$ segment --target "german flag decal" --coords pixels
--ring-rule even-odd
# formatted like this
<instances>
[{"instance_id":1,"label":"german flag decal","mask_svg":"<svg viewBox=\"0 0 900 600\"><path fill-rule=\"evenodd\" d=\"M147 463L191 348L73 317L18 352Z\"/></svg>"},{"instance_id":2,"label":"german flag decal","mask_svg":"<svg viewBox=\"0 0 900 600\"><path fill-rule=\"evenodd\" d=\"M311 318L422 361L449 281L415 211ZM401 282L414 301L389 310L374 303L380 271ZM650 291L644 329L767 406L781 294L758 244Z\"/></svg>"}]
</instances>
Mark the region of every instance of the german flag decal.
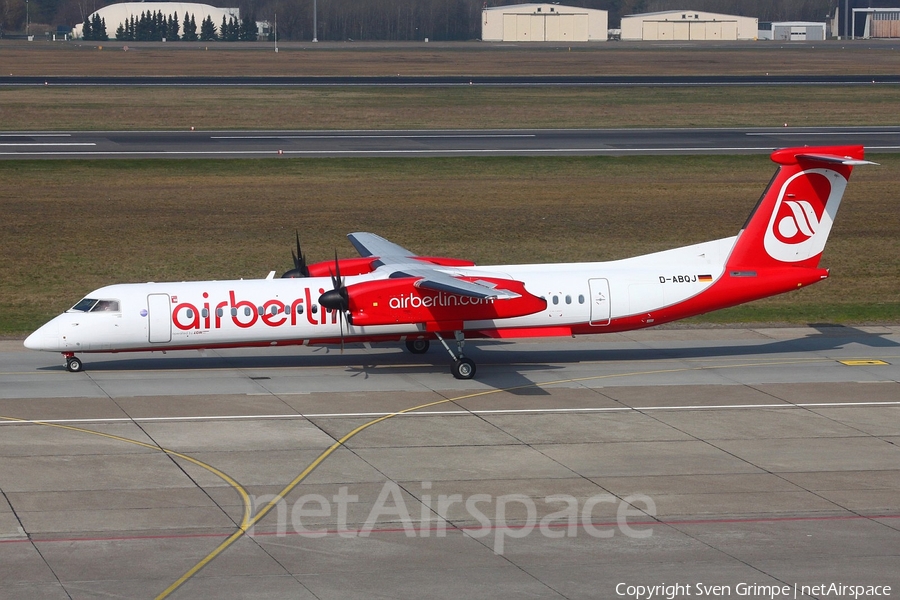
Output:
<instances>
[{"instance_id":1,"label":"german flag decal","mask_svg":"<svg viewBox=\"0 0 900 600\"><path fill-rule=\"evenodd\" d=\"M710 282L713 280L712 276L708 274L703 274L705 275L698 275L698 280L701 282Z\"/></svg>"}]
</instances>

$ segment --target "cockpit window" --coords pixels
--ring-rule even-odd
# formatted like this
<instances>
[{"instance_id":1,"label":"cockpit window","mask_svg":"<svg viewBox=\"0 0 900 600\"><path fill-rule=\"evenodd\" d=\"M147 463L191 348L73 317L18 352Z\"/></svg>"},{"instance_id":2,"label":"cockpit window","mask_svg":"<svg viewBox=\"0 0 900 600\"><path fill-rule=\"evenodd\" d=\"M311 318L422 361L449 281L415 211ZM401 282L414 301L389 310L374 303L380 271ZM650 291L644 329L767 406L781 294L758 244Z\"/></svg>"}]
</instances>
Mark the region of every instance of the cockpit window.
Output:
<instances>
[{"instance_id":1,"label":"cockpit window","mask_svg":"<svg viewBox=\"0 0 900 600\"><path fill-rule=\"evenodd\" d=\"M88 312L91 310L98 301L99 300L88 298L84 298L75 305L70 309L71 311Z\"/></svg>"},{"instance_id":2,"label":"cockpit window","mask_svg":"<svg viewBox=\"0 0 900 600\"><path fill-rule=\"evenodd\" d=\"M119 301L117 300L100 300L89 298L84 298L69 310L71 311L84 312L120 312Z\"/></svg>"},{"instance_id":3,"label":"cockpit window","mask_svg":"<svg viewBox=\"0 0 900 600\"><path fill-rule=\"evenodd\" d=\"M89 312L119 312L119 302L116 300L99 300Z\"/></svg>"}]
</instances>

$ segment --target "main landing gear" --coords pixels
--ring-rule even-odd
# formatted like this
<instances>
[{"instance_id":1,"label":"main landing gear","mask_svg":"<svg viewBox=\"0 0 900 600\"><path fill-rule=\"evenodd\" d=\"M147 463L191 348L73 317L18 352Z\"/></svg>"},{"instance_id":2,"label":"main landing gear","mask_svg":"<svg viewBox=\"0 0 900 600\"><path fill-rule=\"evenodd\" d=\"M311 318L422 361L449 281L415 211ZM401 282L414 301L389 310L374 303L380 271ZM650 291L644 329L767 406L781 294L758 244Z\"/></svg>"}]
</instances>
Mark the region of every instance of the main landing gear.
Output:
<instances>
[{"instance_id":1,"label":"main landing gear","mask_svg":"<svg viewBox=\"0 0 900 600\"><path fill-rule=\"evenodd\" d=\"M453 332L457 343L457 351L455 354L444 339L439 333L435 332L435 335L453 359L451 368L451 372L456 379L466 380L474 377L476 370L475 362L463 355L464 339L464 335L462 331Z\"/></svg>"},{"instance_id":2,"label":"main landing gear","mask_svg":"<svg viewBox=\"0 0 900 600\"><path fill-rule=\"evenodd\" d=\"M81 360L72 353L62 353L66 360L66 370L70 372L79 372L83 370L83 364Z\"/></svg>"}]
</instances>

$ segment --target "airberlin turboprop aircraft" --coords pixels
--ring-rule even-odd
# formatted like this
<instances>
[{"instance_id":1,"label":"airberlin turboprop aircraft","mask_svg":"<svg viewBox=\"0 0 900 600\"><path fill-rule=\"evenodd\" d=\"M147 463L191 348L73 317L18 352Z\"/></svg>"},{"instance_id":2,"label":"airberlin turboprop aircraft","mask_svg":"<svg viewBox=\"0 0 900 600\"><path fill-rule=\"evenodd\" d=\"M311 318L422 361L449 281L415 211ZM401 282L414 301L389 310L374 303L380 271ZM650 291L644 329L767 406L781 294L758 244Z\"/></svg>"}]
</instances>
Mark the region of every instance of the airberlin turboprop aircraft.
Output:
<instances>
[{"instance_id":1,"label":"airberlin turboprop aircraft","mask_svg":"<svg viewBox=\"0 0 900 600\"><path fill-rule=\"evenodd\" d=\"M438 340L453 359L452 374L464 380L475 376L475 363L463 354L464 339L563 336L623 331L648 327L793 290L827 278L829 272L818 264L853 166L866 164L862 146L793 148L777 150L770 157L780 167L746 223L736 236L612 262L482 266L464 260L419 256L372 233L354 233L347 236L362 257L307 265L298 242L293 269L277 280L273 273L261 280L120 284L99 288L25 339L26 348L63 353L68 371L79 372L84 366L75 353L167 350L371 342L403 342L411 353L425 353L431 340ZM457 342L455 352L445 339Z\"/></svg>"}]
</instances>

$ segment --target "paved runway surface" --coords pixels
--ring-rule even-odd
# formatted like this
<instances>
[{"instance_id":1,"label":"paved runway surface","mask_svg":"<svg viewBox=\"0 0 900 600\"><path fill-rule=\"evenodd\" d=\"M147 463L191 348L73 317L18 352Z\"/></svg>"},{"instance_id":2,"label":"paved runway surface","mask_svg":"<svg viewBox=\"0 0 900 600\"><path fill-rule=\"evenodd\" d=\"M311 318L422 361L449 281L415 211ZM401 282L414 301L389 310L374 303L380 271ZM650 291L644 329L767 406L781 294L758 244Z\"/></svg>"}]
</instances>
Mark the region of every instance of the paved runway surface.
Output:
<instances>
[{"instance_id":1,"label":"paved runway surface","mask_svg":"<svg viewBox=\"0 0 900 600\"><path fill-rule=\"evenodd\" d=\"M895 597L900 585L900 327L660 330L552 341L472 342L466 350L480 364L477 381L454 381L442 351L414 357L391 346L287 349L128 355L85 355L86 372L66 373L59 356L25 351L19 342L0 342L0 598L195 597L390 598L635 598L626 586L687 584L675 597L700 597L701 584L730 586L730 597L771 598L771 589L740 586L797 586L797 597L851 597L804 590L803 585L891 586Z\"/></svg>"},{"instance_id":2,"label":"paved runway surface","mask_svg":"<svg viewBox=\"0 0 900 600\"><path fill-rule=\"evenodd\" d=\"M633 155L728 153L732 154L767 153L781 146L863 144L869 152L897 152L900 148L900 127L830 128L684 129L500 130L320 131L203 131L131 132L0 132L0 159L42 158L206 158L311 157L539 156L568 155Z\"/></svg>"}]
</instances>

